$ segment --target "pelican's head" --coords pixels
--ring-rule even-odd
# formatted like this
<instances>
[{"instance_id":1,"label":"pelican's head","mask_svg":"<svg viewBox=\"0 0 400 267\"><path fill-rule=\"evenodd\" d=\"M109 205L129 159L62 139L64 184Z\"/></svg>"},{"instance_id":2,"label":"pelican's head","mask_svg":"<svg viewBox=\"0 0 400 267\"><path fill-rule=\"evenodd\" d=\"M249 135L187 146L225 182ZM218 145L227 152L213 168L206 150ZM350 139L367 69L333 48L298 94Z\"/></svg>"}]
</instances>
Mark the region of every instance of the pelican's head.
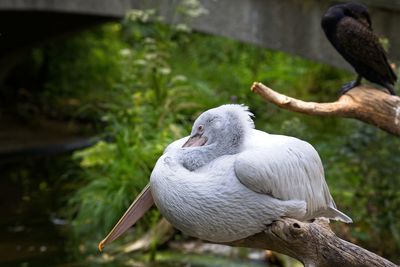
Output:
<instances>
[{"instance_id":1,"label":"pelican's head","mask_svg":"<svg viewBox=\"0 0 400 267\"><path fill-rule=\"evenodd\" d=\"M230 154L235 153L242 143L247 131L255 127L252 118L253 114L249 111L247 106L235 104L228 104L215 108L211 109L201 114L194 123L190 137L183 147L193 147L214 145L220 148L226 153L223 154Z\"/></svg>"}]
</instances>

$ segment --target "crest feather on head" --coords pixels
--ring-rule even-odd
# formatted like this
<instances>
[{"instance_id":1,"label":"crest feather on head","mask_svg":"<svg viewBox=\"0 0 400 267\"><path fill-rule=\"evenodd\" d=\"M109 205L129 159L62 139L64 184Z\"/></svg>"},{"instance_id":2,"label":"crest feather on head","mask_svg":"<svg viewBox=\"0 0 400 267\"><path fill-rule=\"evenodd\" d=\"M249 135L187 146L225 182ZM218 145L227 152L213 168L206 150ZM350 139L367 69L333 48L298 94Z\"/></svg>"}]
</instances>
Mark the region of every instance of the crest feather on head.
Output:
<instances>
[{"instance_id":1,"label":"crest feather on head","mask_svg":"<svg viewBox=\"0 0 400 267\"><path fill-rule=\"evenodd\" d=\"M250 112L248 106L247 106L243 104L227 104L223 105L220 105L222 106L215 108L223 112L225 112L235 114L242 124L245 125L250 128L255 128L253 120L254 114Z\"/></svg>"}]
</instances>

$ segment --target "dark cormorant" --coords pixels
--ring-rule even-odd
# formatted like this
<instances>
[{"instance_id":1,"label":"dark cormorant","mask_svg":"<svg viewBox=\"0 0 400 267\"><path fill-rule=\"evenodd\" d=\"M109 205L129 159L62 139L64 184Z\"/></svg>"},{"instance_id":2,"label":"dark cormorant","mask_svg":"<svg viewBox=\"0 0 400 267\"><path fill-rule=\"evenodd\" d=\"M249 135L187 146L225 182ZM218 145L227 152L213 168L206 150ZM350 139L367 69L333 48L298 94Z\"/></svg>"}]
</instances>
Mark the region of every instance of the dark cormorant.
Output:
<instances>
[{"instance_id":1,"label":"dark cormorant","mask_svg":"<svg viewBox=\"0 0 400 267\"><path fill-rule=\"evenodd\" d=\"M357 79L343 86L341 90L342 94L359 85L363 77L372 82L380 85L388 89L391 94L395 95L393 87L397 79L396 75L388 62L385 52L378 39L374 34L372 30L370 17L367 9L364 5L356 3L347 3L333 6L329 8L322 18L322 27L328 39L336 49L353 67L358 74Z\"/></svg>"}]
</instances>

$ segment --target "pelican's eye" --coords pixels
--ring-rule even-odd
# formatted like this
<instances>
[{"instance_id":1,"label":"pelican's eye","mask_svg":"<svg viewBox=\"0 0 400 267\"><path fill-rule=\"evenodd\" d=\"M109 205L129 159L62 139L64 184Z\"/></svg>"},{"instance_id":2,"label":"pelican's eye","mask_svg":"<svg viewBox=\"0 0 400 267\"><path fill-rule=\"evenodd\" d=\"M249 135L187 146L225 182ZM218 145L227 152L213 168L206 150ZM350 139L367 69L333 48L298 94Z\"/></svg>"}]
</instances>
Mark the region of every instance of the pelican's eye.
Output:
<instances>
[{"instance_id":1,"label":"pelican's eye","mask_svg":"<svg viewBox=\"0 0 400 267\"><path fill-rule=\"evenodd\" d=\"M199 133L203 133L204 131L204 126L203 125L199 125L197 130L198 130Z\"/></svg>"}]
</instances>

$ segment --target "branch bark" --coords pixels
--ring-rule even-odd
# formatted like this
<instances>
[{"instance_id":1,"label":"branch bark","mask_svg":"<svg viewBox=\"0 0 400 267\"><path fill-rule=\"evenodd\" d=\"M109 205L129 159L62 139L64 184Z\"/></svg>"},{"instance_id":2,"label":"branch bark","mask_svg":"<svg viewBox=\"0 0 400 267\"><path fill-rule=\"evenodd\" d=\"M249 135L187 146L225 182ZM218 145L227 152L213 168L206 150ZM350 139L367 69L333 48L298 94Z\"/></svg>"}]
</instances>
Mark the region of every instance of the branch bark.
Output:
<instances>
[{"instance_id":1,"label":"branch bark","mask_svg":"<svg viewBox=\"0 0 400 267\"><path fill-rule=\"evenodd\" d=\"M141 250L142 251L146 251L150 250L154 242L157 242L157 245L161 245L165 243L171 239L175 232L175 230L171 224L164 218L162 218L155 227L151 229L139 239L132 243L125 246L122 250L125 253L129 253Z\"/></svg>"},{"instance_id":2,"label":"branch bark","mask_svg":"<svg viewBox=\"0 0 400 267\"><path fill-rule=\"evenodd\" d=\"M329 225L329 220L321 218L317 219L312 222L301 222L295 219L290 218L286 218L276 221L267 227L265 231L241 240L221 244L230 246L254 248L272 250L292 257L302 262L307 267L335 267L339 266L352 267L399 267L391 262L361 247L341 239L334 234ZM150 231L142 238L133 244L126 246L123 250L125 253L140 250L148 250L155 237L162 242L169 240L174 231L173 226L163 218L159 223L155 229Z\"/></svg>"},{"instance_id":3,"label":"branch bark","mask_svg":"<svg viewBox=\"0 0 400 267\"><path fill-rule=\"evenodd\" d=\"M288 255L299 260L307 267L335 267L339 266L354 267L396 267L397 265L367 250L339 238L332 232L326 219L317 219L313 222L301 222L290 218L286 218L275 222L271 225L263 232L244 239L222 244L233 246L268 249Z\"/></svg>"},{"instance_id":4,"label":"branch bark","mask_svg":"<svg viewBox=\"0 0 400 267\"><path fill-rule=\"evenodd\" d=\"M261 83L256 82L252 85L251 90L262 97L265 100L285 109L292 111L310 115L343 117L350 118L354 118L373 125L393 135L400 136L400 97L391 95L382 90L371 87L367 85L361 85L349 91L343 95L335 102L327 103L307 102L281 94L269 88Z\"/></svg>"}]
</instances>

